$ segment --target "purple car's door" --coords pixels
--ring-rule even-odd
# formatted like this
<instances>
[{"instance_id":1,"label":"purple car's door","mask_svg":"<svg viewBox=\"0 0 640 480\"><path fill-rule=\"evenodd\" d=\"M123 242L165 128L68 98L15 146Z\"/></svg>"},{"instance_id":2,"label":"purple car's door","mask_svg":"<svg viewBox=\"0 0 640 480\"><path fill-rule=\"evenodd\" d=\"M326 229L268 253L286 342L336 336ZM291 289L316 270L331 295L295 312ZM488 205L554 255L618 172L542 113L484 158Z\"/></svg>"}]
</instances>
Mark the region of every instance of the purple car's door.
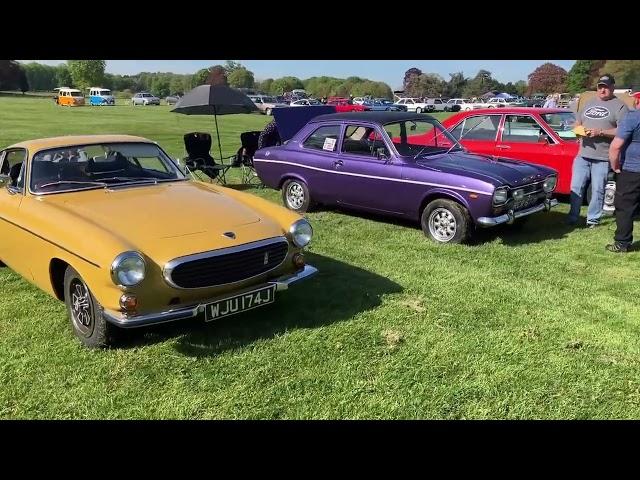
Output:
<instances>
[{"instance_id":1,"label":"purple car's door","mask_svg":"<svg viewBox=\"0 0 640 480\"><path fill-rule=\"evenodd\" d=\"M340 154L334 163L336 189L338 193L338 203L363 209L388 213L402 213L400 197L397 193L401 188L399 181L402 167L394 163L389 149L377 127L363 123L350 123L345 126L340 147Z\"/></svg>"}]
</instances>

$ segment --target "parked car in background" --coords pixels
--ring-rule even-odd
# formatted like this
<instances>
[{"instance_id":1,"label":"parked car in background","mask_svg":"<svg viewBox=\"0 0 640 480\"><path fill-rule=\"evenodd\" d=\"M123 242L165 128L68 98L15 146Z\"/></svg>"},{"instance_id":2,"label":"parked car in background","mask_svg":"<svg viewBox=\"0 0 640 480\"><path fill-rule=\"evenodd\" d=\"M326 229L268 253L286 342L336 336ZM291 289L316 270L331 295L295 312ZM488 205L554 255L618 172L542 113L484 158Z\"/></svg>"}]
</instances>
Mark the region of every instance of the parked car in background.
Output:
<instances>
[{"instance_id":1,"label":"parked car in background","mask_svg":"<svg viewBox=\"0 0 640 480\"><path fill-rule=\"evenodd\" d=\"M263 114L267 115L271 115L272 110L275 108L279 108L289 106L285 103L279 103L274 97L265 95L247 95L254 103Z\"/></svg>"},{"instance_id":2,"label":"parked car in background","mask_svg":"<svg viewBox=\"0 0 640 480\"><path fill-rule=\"evenodd\" d=\"M0 260L46 292L65 303L73 332L86 347L101 347L113 343L120 328L129 328L193 318L212 321L274 302L281 291L295 283L316 273L316 269L306 264L303 249L311 241L312 229L308 222L293 212L252 195L215 185L192 181L155 142L139 137L124 135L89 135L56 137L22 142L0 150L0 239Z\"/></svg>"},{"instance_id":3,"label":"parked car in background","mask_svg":"<svg viewBox=\"0 0 640 480\"><path fill-rule=\"evenodd\" d=\"M427 104L427 112L442 112L446 111L447 103L440 98L428 98L425 103Z\"/></svg>"},{"instance_id":4,"label":"parked car in background","mask_svg":"<svg viewBox=\"0 0 640 480\"><path fill-rule=\"evenodd\" d=\"M334 106L337 112L344 113L344 112L367 111L371 109L368 106L364 105L353 104L350 100L346 99L338 99L330 97L326 104L327 105Z\"/></svg>"},{"instance_id":5,"label":"parked car in background","mask_svg":"<svg viewBox=\"0 0 640 480\"><path fill-rule=\"evenodd\" d=\"M453 98L448 100L445 106L445 111L466 111L474 109L474 105L469 99L461 98Z\"/></svg>"},{"instance_id":6,"label":"parked car in background","mask_svg":"<svg viewBox=\"0 0 640 480\"><path fill-rule=\"evenodd\" d=\"M401 98L394 104L406 107L406 112L411 112L420 113L428 111L428 105L424 102L419 99L415 98Z\"/></svg>"},{"instance_id":7,"label":"parked car in background","mask_svg":"<svg viewBox=\"0 0 640 480\"><path fill-rule=\"evenodd\" d=\"M131 105L134 106L141 105L145 106L150 105L160 105L160 98L157 97L147 92L139 92L134 95L131 100Z\"/></svg>"},{"instance_id":8,"label":"parked car in background","mask_svg":"<svg viewBox=\"0 0 640 480\"><path fill-rule=\"evenodd\" d=\"M519 106L525 106L519 102L514 99L510 99L495 97L488 99L486 103L488 108L499 108Z\"/></svg>"},{"instance_id":9,"label":"parked car in background","mask_svg":"<svg viewBox=\"0 0 640 480\"><path fill-rule=\"evenodd\" d=\"M180 100L181 96L182 95L177 94L176 95L172 95L165 97L165 101L167 104L168 105L173 105L177 103Z\"/></svg>"},{"instance_id":10,"label":"parked car in background","mask_svg":"<svg viewBox=\"0 0 640 480\"><path fill-rule=\"evenodd\" d=\"M300 106L321 105L323 104L319 101L315 99L300 99L302 100L297 100L290 103L289 106L295 107Z\"/></svg>"},{"instance_id":11,"label":"parked car in background","mask_svg":"<svg viewBox=\"0 0 640 480\"><path fill-rule=\"evenodd\" d=\"M394 106L400 110L398 111L407 111L407 106L405 105L400 105L395 103L388 99L384 98L377 98L373 100L378 101L387 106Z\"/></svg>"},{"instance_id":12,"label":"parked car in background","mask_svg":"<svg viewBox=\"0 0 640 480\"><path fill-rule=\"evenodd\" d=\"M97 87L91 87L89 93L89 101L90 105L95 106L115 105L115 98L112 93L111 90L103 88Z\"/></svg>"},{"instance_id":13,"label":"parked car in background","mask_svg":"<svg viewBox=\"0 0 640 480\"><path fill-rule=\"evenodd\" d=\"M405 111L401 105L396 105L390 102L388 103L384 103L378 100L365 100L361 105L368 108L369 110L376 111Z\"/></svg>"},{"instance_id":14,"label":"parked car in background","mask_svg":"<svg viewBox=\"0 0 640 480\"><path fill-rule=\"evenodd\" d=\"M575 113L567 109L555 109L511 107L497 109L485 109L459 113L444 120L443 124L459 142L472 152L485 155L504 157L547 166L555 169L558 173L557 193L566 195L570 194L573 161L579 150L578 140L573 130L575 122ZM605 190L604 210L608 212L614 211L615 184L612 174ZM586 196L590 199L590 188Z\"/></svg>"},{"instance_id":15,"label":"parked car in background","mask_svg":"<svg viewBox=\"0 0 640 480\"><path fill-rule=\"evenodd\" d=\"M255 153L254 164L263 184L276 189L281 189L284 205L297 212L304 212L316 204L334 204L353 209L406 218L420 223L426 236L438 243L459 243L470 239L474 226L485 227L514 222L523 217L552 208L558 201L551 198L557 180L556 171L548 167L468 153L434 117L422 114L399 112L368 112L360 113L319 115L311 119L284 145L262 148Z\"/></svg>"}]
</instances>

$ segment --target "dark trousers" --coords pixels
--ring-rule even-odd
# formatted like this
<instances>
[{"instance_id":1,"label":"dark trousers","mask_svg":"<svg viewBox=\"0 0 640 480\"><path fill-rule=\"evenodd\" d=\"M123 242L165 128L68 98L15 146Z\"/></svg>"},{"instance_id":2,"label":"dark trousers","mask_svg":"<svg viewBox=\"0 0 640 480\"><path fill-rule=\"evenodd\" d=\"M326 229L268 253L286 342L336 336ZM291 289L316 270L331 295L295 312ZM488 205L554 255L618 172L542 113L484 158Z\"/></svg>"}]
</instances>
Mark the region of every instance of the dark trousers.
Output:
<instances>
[{"instance_id":1,"label":"dark trousers","mask_svg":"<svg viewBox=\"0 0 640 480\"><path fill-rule=\"evenodd\" d=\"M617 175L616 183L615 206L616 230L614 238L615 241L628 246L633 242L633 217L640 204L640 173L623 171Z\"/></svg>"}]
</instances>

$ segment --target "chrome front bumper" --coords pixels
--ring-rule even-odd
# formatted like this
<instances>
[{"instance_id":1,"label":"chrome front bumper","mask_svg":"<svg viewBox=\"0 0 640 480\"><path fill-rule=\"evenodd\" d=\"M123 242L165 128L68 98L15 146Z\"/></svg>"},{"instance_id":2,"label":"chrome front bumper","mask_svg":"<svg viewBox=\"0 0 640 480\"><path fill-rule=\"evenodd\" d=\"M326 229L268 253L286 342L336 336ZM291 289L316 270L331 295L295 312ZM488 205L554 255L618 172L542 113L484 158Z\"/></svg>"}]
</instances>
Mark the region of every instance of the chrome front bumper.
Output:
<instances>
[{"instance_id":1,"label":"chrome front bumper","mask_svg":"<svg viewBox=\"0 0 640 480\"><path fill-rule=\"evenodd\" d=\"M104 319L109 322L117 326L124 328L132 328L145 326L192 318L204 312L205 305L218 300L223 299L227 296L233 296L242 293L242 291L236 291L220 297L209 299L198 304L149 314L134 316L124 315L123 312L104 309L102 313ZM314 267L307 264L301 271L273 279L268 281L263 285L255 286L245 289L248 292L267 285L276 285L276 292L286 290L292 285L314 275L319 271Z\"/></svg>"},{"instance_id":2,"label":"chrome front bumper","mask_svg":"<svg viewBox=\"0 0 640 480\"><path fill-rule=\"evenodd\" d=\"M479 217L476 222L479 225L483 227L490 227L505 223L513 223L516 219L536 213L544 210L548 211L559 204L557 199L547 199L542 203L532 207L515 212L511 211L511 210L505 214L495 217Z\"/></svg>"}]
</instances>

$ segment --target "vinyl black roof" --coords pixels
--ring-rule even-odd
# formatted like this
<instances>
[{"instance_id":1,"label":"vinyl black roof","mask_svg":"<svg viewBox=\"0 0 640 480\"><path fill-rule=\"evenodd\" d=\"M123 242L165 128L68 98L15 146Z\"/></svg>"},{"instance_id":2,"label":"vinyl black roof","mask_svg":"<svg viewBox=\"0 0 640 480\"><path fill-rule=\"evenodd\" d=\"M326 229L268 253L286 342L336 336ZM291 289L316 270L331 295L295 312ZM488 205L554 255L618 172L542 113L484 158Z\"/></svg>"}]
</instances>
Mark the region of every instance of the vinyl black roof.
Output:
<instances>
[{"instance_id":1,"label":"vinyl black roof","mask_svg":"<svg viewBox=\"0 0 640 480\"><path fill-rule=\"evenodd\" d=\"M420 114L408 112L374 111L362 111L360 112L349 112L321 115L314 118L309 122L312 123L323 121L366 121L381 124L386 124L392 122L411 120L431 120L435 118L427 114L420 113Z\"/></svg>"}]
</instances>

